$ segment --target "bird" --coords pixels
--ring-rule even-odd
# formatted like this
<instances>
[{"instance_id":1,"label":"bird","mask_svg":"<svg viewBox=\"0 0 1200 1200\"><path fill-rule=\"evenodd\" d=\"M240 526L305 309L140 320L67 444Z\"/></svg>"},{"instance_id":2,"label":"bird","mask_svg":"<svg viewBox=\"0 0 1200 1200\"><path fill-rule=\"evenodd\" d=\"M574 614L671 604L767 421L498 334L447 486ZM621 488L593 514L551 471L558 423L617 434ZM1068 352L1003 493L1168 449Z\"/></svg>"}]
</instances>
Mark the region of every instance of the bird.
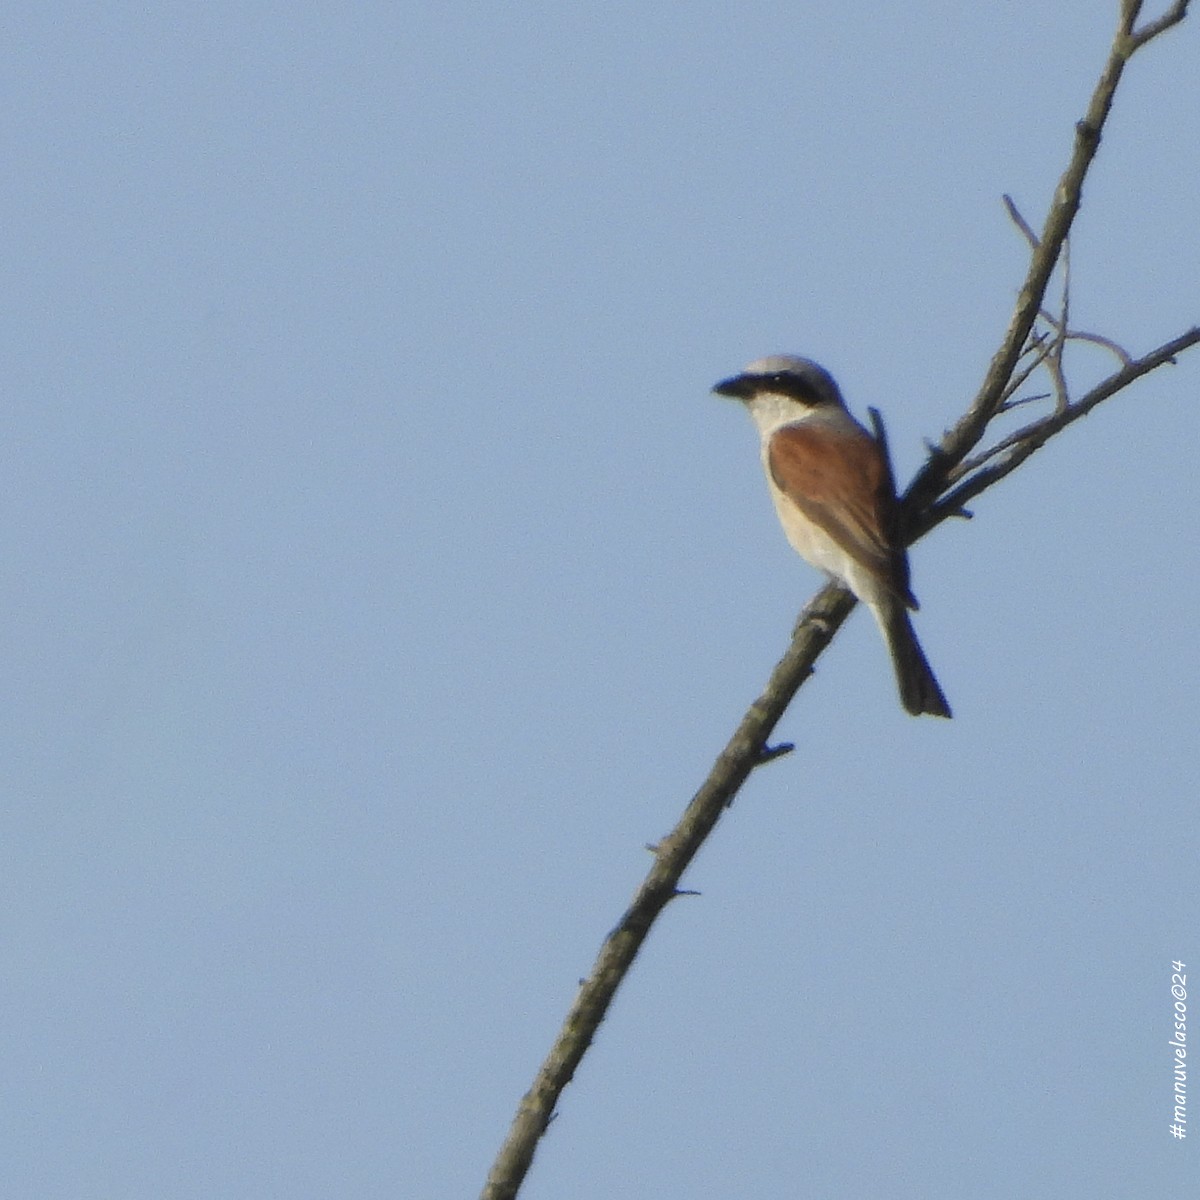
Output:
<instances>
[{"instance_id":1,"label":"bird","mask_svg":"<svg viewBox=\"0 0 1200 1200\"><path fill-rule=\"evenodd\" d=\"M788 542L808 562L849 589L871 611L889 650L903 707L909 714L951 717L951 709L923 651L908 614L919 607L911 588L907 551L900 526L900 511L886 449L851 414L832 375L815 361L797 355L780 354L757 359L738 374L717 383L712 391L743 402L760 432L762 462L775 508Z\"/></svg>"}]
</instances>

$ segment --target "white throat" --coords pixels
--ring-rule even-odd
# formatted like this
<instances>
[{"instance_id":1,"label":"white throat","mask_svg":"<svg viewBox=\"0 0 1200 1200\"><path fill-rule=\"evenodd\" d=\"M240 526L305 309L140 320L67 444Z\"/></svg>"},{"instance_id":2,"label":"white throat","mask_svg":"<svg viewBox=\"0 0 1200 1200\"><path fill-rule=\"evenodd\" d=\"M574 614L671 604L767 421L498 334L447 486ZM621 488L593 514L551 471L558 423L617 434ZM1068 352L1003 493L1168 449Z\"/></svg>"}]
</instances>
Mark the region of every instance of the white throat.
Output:
<instances>
[{"instance_id":1,"label":"white throat","mask_svg":"<svg viewBox=\"0 0 1200 1200\"><path fill-rule=\"evenodd\" d=\"M746 406L759 431L764 443L775 432L785 425L810 422L824 424L836 429L855 425L854 420L843 407L832 404L810 406L799 403L792 397L778 393L763 392L755 395L746 402Z\"/></svg>"}]
</instances>

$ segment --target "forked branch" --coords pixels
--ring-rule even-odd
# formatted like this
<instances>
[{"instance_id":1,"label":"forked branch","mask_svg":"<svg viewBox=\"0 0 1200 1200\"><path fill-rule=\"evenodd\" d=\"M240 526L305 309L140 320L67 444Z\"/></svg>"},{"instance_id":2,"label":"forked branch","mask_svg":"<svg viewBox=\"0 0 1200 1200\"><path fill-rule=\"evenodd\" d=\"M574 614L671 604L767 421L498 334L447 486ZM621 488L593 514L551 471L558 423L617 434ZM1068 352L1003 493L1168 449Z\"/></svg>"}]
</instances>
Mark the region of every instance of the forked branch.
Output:
<instances>
[{"instance_id":1,"label":"forked branch","mask_svg":"<svg viewBox=\"0 0 1200 1200\"><path fill-rule=\"evenodd\" d=\"M1040 237L1010 208L1031 243L1030 264L1008 328L968 409L936 447L908 490L904 500L909 541L923 535L1016 468L1054 436L1102 402L1200 341L1200 328L1192 328L1140 358L1130 358L1112 342L1094 335L1070 334L1065 309L1057 320L1045 313L1045 295L1080 204L1083 181L1094 158L1124 68L1135 52L1186 17L1187 0L1176 0L1162 16L1137 28L1143 0L1121 0L1119 27L1084 117L1077 123L1070 161L1059 182ZM750 774L788 749L768 746L773 729L856 602L848 592L832 583L821 590L802 612L789 647L672 832L653 848L654 863L631 903L605 941L529 1091L524 1096L483 1190L483 1200L511 1200L516 1196L562 1092L584 1056L618 988L661 911L679 893L682 874ZM994 417L1016 405L1015 394L1039 367L1051 368L1055 409L972 457ZM1099 342L1120 354L1123 366L1077 401L1071 402L1061 367L1062 350L1070 336ZM1046 315L1050 333L1034 334L1039 315Z\"/></svg>"},{"instance_id":2,"label":"forked branch","mask_svg":"<svg viewBox=\"0 0 1200 1200\"><path fill-rule=\"evenodd\" d=\"M1040 237L1035 237L1029 267L1007 330L973 403L947 434L910 486L907 496L911 512L920 513L943 491L952 469L972 451L1003 404L1004 393L1043 305L1045 294L1081 202L1083 183L1098 148L1118 85L1128 61L1143 46L1185 18L1189 0L1177 0L1163 16L1137 30L1136 23L1142 8L1142 0L1122 0L1119 27L1083 118L1077 122L1071 158L1059 182Z\"/></svg>"}]
</instances>

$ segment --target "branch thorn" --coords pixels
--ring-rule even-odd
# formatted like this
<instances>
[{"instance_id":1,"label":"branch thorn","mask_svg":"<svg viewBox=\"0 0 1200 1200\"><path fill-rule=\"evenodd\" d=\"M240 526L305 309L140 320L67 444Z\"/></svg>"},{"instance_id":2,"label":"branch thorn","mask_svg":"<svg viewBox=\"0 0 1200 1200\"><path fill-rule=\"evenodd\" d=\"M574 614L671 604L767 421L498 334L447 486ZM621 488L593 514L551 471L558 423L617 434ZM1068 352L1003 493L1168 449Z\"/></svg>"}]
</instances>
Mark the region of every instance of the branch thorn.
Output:
<instances>
[{"instance_id":1,"label":"branch thorn","mask_svg":"<svg viewBox=\"0 0 1200 1200\"><path fill-rule=\"evenodd\" d=\"M794 744L785 742L772 746L763 746L759 753L755 763L756 766L762 765L793 752L795 748Z\"/></svg>"}]
</instances>

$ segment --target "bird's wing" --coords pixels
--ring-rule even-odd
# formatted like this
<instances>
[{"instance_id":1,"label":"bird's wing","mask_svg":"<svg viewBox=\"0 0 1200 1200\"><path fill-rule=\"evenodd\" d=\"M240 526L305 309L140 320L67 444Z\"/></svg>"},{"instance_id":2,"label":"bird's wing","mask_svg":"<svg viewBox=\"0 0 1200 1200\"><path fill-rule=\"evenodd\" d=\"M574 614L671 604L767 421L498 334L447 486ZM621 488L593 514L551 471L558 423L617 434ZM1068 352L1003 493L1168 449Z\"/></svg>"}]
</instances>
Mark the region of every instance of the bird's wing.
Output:
<instances>
[{"instance_id":1,"label":"bird's wing","mask_svg":"<svg viewBox=\"0 0 1200 1200\"><path fill-rule=\"evenodd\" d=\"M888 466L878 443L863 430L842 431L808 422L785 425L772 435L768 451L768 466L773 483L793 501L804 515L827 533L839 546L889 588L909 607L917 607L908 585L907 555L896 535L897 507Z\"/></svg>"}]
</instances>

